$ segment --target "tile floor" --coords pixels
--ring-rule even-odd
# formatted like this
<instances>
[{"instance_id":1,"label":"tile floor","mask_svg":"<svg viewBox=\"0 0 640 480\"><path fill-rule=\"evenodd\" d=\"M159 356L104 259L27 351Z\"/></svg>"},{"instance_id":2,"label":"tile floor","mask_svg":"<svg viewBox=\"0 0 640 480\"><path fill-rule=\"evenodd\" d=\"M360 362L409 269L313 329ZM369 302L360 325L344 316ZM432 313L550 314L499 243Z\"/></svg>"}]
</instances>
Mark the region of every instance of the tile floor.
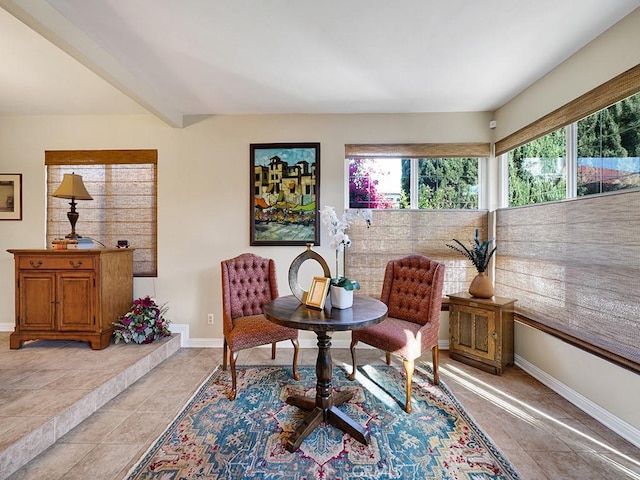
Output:
<instances>
[{"instance_id":1,"label":"tile floor","mask_svg":"<svg viewBox=\"0 0 640 480\"><path fill-rule=\"evenodd\" d=\"M640 450L612 432L518 368L510 366L502 377L491 375L450 359L446 351L441 353L441 377L465 408L526 480L588 479L640 479ZM52 446L8 477L0 472L0 477L12 480L42 479L53 480L64 479L119 480L162 432L216 365L221 362L221 349L188 348L179 350L63 436ZM36 421L18 409L20 398L25 399L24 408L43 415L54 406L64 404L79 391L87 388L116 365L130 363L138 346L110 346L97 362L78 362L87 352L96 354L83 344L76 342L51 342L73 344L63 355L56 350L55 362L40 348L32 358L8 350L8 333L0 333L0 453L20 422L27 423ZM275 362L270 359L270 349L255 349L240 353L238 364L290 364L291 348L280 348ZM359 349L359 363L382 363L385 356L376 350ZM333 349L333 365L351 364L348 349ZM317 349L302 349L300 364L315 365ZM94 374L86 372L88 367L102 373ZM46 365L37 366L46 357Z\"/></svg>"}]
</instances>

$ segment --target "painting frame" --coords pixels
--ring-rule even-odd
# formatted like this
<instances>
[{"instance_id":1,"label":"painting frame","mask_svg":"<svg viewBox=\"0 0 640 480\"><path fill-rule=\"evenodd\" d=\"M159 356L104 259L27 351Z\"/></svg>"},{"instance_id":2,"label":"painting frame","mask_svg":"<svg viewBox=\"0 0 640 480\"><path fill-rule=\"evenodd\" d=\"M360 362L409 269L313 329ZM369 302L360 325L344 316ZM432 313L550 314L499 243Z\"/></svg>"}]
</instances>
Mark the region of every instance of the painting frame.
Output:
<instances>
[{"instance_id":1,"label":"painting frame","mask_svg":"<svg viewBox=\"0 0 640 480\"><path fill-rule=\"evenodd\" d=\"M302 142L300 143L268 143L250 144L250 246L289 246L320 245L319 211L320 197L320 142Z\"/></svg>"},{"instance_id":2,"label":"painting frame","mask_svg":"<svg viewBox=\"0 0 640 480\"><path fill-rule=\"evenodd\" d=\"M317 276L313 277L309 292L305 295L304 304L311 308L322 310L324 306L329 290L331 278Z\"/></svg>"},{"instance_id":3,"label":"painting frame","mask_svg":"<svg viewBox=\"0 0 640 480\"><path fill-rule=\"evenodd\" d=\"M22 174L16 174L0 173L0 220L22 221Z\"/></svg>"}]
</instances>

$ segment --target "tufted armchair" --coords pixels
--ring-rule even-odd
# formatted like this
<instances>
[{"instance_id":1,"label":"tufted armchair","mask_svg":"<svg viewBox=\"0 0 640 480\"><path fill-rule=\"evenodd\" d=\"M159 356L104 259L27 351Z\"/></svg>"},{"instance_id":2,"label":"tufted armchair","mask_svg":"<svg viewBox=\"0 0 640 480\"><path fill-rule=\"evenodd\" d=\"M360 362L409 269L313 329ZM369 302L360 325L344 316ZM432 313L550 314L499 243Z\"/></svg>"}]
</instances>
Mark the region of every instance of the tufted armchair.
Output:
<instances>
[{"instance_id":1,"label":"tufted armchair","mask_svg":"<svg viewBox=\"0 0 640 480\"><path fill-rule=\"evenodd\" d=\"M353 366L349 379L354 380L357 368L355 346L360 341L385 351L386 355L386 363L390 365L390 354L401 356L406 374L406 398L405 409L407 413L411 413L411 397L412 377L414 370L414 361L421 356L423 351L432 348L433 374L434 384L439 384L438 369L438 335L444 276L444 265L421 255L411 255L400 259L389 261L386 267L382 291L380 300L388 306L388 317L380 323L365 329L352 331L351 351Z\"/></svg>"},{"instance_id":2,"label":"tufted armchair","mask_svg":"<svg viewBox=\"0 0 640 480\"><path fill-rule=\"evenodd\" d=\"M293 377L298 381L297 360L299 351L298 338L298 330L277 325L267 320L263 313L263 306L279 296L274 261L248 253L244 253L234 258L221 261L223 326L224 341L223 348L223 371L227 368L228 349L230 349L229 356L232 380L232 388L229 397L232 401L236 396L236 361L238 351L272 343L272 360L276 356L276 342L290 339L294 346L293 367Z\"/></svg>"}]
</instances>

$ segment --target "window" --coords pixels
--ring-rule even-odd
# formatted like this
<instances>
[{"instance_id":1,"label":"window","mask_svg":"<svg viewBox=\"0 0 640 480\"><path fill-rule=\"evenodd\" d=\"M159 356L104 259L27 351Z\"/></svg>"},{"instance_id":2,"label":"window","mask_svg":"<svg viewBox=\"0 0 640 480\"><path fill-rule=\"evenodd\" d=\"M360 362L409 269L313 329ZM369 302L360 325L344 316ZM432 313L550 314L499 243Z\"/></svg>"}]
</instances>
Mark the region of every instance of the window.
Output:
<instances>
[{"instance_id":1,"label":"window","mask_svg":"<svg viewBox=\"0 0 640 480\"><path fill-rule=\"evenodd\" d=\"M349 208L396 209L479 209L479 157L489 156L489 144L412 144L410 145L346 145L345 150L348 162Z\"/></svg>"},{"instance_id":2,"label":"window","mask_svg":"<svg viewBox=\"0 0 640 480\"><path fill-rule=\"evenodd\" d=\"M422 158L417 160L418 189L417 208L422 209L478 209L478 158ZM409 183L405 182L402 187L409 187Z\"/></svg>"},{"instance_id":3,"label":"window","mask_svg":"<svg viewBox=\"0 0 640 480\"><path fill-rule=\"evenodd\" d=\"M543 136L514 149L509 152L509 206L519 206L619 190L640 187L640 94L636 94L611 106L586 117L570 125ZM577 184L576 192L567 189L567 184ZM577 132L575 139L571 133L574 128ZM566 152L577 152L573 156ZM574 168L567 168L570 163Z\"/></svg>"},{"instance_id":4,"label":"window","mask_svg":"<svg viewBox=\"0 0 640 480\"><path fill-rule=\"evenodd\" d=\"M577 195L581 196L631 188L640 187L640 94L636 94L577 122Z\"/></svg>"},{"instance_id":5,"label":"window","mask_svg":"<svg viewBox=\"0 0 640 480\"><path fill-rule=\"evenodd\" d=\"M539 203L566 198L566 143L565 128L556 131L532 141L509 152L508 162L509 186L509 206L518 206Z\"/></svg>"},{"instance_id":6,"label":"window","mask_svg":"<svg viewBox=\"0 0 640 480\"><path fill-rule=\"evenodd\" d=\"M515 206L618 190L640 187L640 65L637 65L552 112L495 143L495 155L505 163L508 157L509 201L505 190L500 204ZM558 175L562 168L561 156L565 158L564 178L565 194L561 194L563 181L558 179L555 184L551 176ZM564 136L565 140L565 153L556 152ZM526 184L533 180L532 188L527 193Z\"/></svg>"},{"instance_id":7,"label":"window","mask_svg":"<svg viewBox=\"0 0 640 480\"><path fill-rule=\"evenodd\" d=\"M51 196L62 180L64 174L73 172L83 177L83 182L94 200L77 202L77 210L80 216L76 226L78 234L92 239L105 247L114 248L119 240L127 239L134 250L134 277L157 276L157 150L127 150L123 151L45 151L45 163L47 167L47 246L56 238L63 237L69 233L70 227L66 214L69 209L68 202Z\"/></svg>"},{"instance_id":8,"label":"window","mask_svg":"<svg viewBox=\"0 0 640 480\"><path fill-rule=\"evenodd\" d=\"M349 160L349 208L396 209L478 209L478 158L420 158L416 159L398 158L377 159L365 158L354 158Z\"/></svg>"},{"instance_id":9,"label":"window","mask_svg":"<svg viewBox=\"0 0 640 480\"><path fill-rule=\"evenodd\" d=\"M401 208L400 200L402 189L402 159L394 158L354 158L348 160L349 178L349 208L384 209Z\"/></svg>"}]
</instances>

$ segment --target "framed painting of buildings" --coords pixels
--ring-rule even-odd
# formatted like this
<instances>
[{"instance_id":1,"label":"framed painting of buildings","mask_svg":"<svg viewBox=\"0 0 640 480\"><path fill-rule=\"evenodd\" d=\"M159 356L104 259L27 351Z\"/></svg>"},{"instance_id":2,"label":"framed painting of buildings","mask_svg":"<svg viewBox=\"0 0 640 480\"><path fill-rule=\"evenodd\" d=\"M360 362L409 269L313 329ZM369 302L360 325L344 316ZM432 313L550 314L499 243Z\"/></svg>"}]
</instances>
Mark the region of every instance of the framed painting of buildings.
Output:
<instances>
[{"instance_id":1,"label":"framed painting of buildings","mask_svg":"<svg viewBox=\"0 0 640 480\"><path fill-rule=\"evenodd\" d=\"M0 174L0 220L22 220L22 174Z\"/></svg>"},{"instance_id":2,"label":"framed painting of buildings","mask_svg":"<svg viewBox=\"0 0 640 480\"><path fill-rule=\"evenodd\" d=\"M320 143L270 143L270 144L250 144L250 245L255 246L263 245L270 246L320 244L318 203L320 188Z\"/></svg>"}]
</instances>

